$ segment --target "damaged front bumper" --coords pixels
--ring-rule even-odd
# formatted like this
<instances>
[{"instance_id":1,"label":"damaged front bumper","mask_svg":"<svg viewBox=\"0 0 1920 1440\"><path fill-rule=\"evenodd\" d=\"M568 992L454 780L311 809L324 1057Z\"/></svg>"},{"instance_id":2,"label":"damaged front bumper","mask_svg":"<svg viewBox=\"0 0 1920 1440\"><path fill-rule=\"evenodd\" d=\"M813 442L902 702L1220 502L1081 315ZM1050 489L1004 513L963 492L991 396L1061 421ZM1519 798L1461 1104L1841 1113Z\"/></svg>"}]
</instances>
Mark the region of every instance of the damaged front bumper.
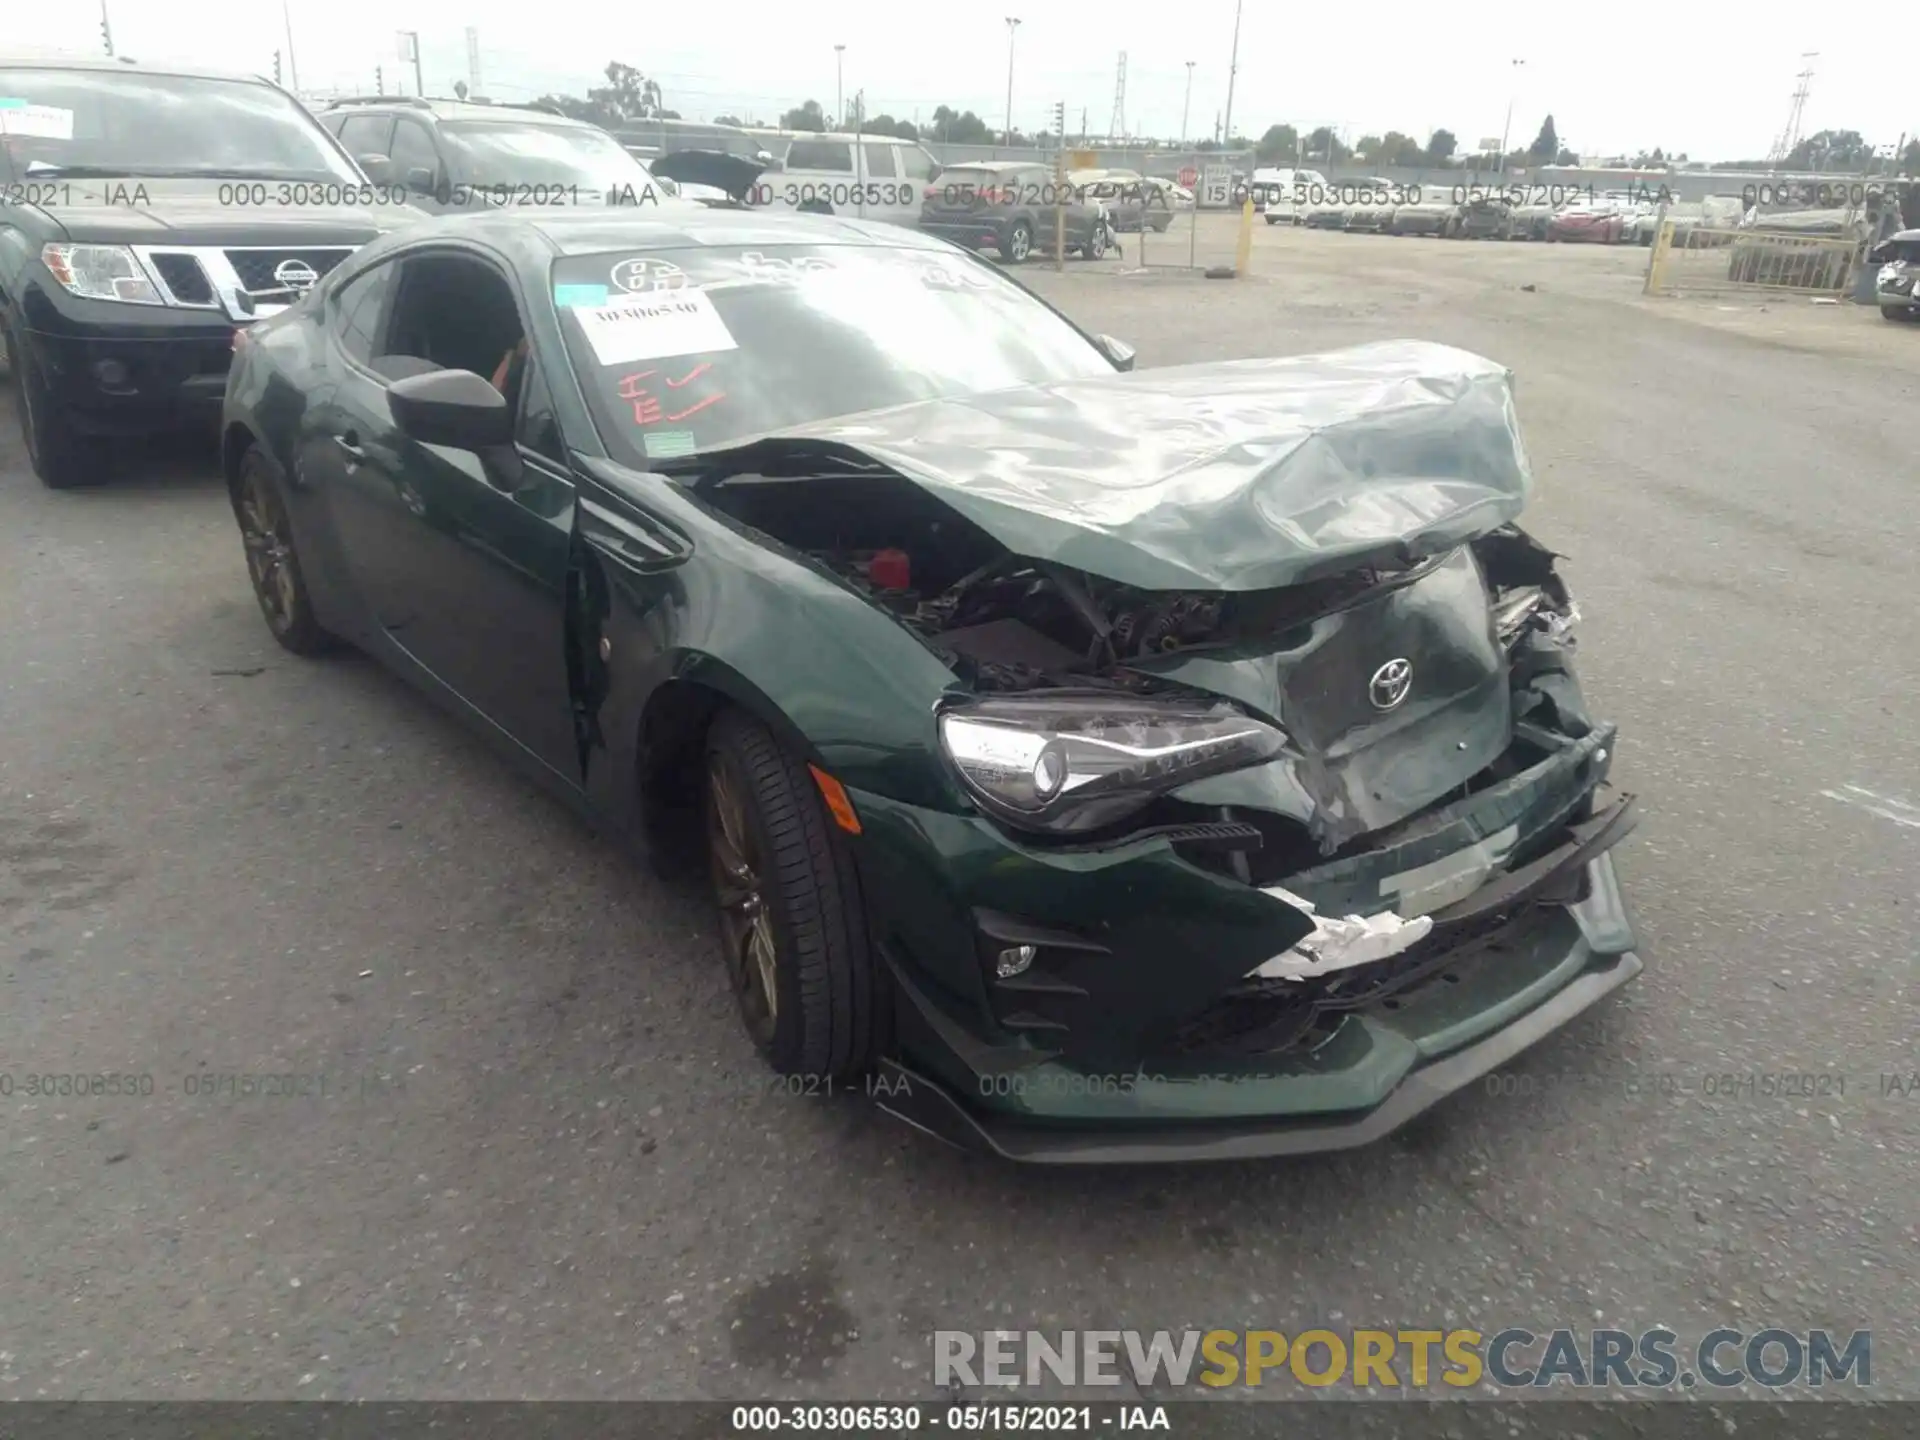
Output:
<instances>
[{"instance_id":1,"label":"damaged front bumper","mask_svg":"<svg viewBox=\"0 0 1920 1440\"><path fill-rule=\"evenodd\" d=\"M1633 802L1607 787L1614 731L1606 726L1578 739L1534 735L1548 748L1516 774L1363 840L1277 886L1243 878L1206 851L1211 826L1171 827L1102 849L1025 847L985 821L856 793L864 831L858 854L876 949L889 968L897 997L897 1049L874 1088L884 1108L951 1143L1027 1162L1064 1164L1263 1157L1348 1148L1372 1142L1500 1065L1639 973L1634 936L1608 852L1634 826ZM1255 974L1337 916L1378 914L1388 907L1429 918L1431 931L1387 957L1302 981ZM1306 898L1319 914L1311 918L1280 896Z\"/></svg>"}]
</instances>

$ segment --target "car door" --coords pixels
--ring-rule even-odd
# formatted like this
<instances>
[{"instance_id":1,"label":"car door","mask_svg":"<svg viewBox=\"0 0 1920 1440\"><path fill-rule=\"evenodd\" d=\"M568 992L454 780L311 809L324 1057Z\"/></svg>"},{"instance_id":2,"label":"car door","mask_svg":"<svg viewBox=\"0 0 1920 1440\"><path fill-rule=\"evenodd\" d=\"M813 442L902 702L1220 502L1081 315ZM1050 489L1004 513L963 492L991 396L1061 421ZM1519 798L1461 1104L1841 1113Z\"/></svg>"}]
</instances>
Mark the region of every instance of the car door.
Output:
<instances>
[{"instance_id":1,"label":"car door","mask_svg":"<svg viewBox=\"0 0 1920 1440\"><path fill-rule=\"evenodd\" d=\"M906 224L918 216L919 191L905 182L898 167L899 146L887 141L861 141L862 189L862 217L897 224Z\"/></svg>"},{"instance_id":2,"label":"car door","mask_svg":"<svg viewBox=\"0 0 1920 1440\"><path fill-rule=\"evenodd\" d=\"M384 159L390 156L394 119L388 114L349 114L338 121L337 137L341 145L359 163L364 157L377 157Z\"/></svg>"},{"instance_id":3,"label":"car door","mask_svg":"<svg viewBox=\"0 0 1920 1440\"><path fill-rule=\"evenodd\" d=\"M580 770L564 645L564 606L574 494L541 356L530 355L520 378L516 441L511 454L484 459L473 452L415 442L394 425L387 392L396 379L423 369L458 368L430 333L438 311L512 305L522 335L528 333L526 304L505 267L475 247L431 244L403 253L385 328L367 364L336 348L338 383L329 412L338 466L328 503L348 568L382 638L569 784L579 784ZM471 332L473 314L437 317Z\"/></svg>"},{"instance_id":4,"label":"car door","mask_svg":"<svg viewBox=\"0 0 1920 1440\"><path fill-rule=\"evenodd\" d=\"M433 135L426 125L410 117L397 117L390 150L393 183L406 185L415 195L414 203L437 214L448 208L461 208L445 198L447 175Z\"/></svg>"}]
</instances>

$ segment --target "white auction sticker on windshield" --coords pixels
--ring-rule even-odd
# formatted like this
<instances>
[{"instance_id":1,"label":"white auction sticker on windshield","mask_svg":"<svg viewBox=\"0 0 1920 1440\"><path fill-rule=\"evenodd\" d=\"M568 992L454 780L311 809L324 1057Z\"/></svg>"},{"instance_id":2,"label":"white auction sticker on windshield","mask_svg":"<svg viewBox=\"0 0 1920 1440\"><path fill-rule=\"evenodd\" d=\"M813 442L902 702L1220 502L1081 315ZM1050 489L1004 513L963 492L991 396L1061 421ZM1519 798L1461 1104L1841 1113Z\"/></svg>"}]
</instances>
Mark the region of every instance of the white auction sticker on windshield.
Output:
<instances>
[{"instance_id":1,"label":"white auction sticker on windshield","mask_svg":"<svg viewBox=\"0 0 1920 1440\"><path fill-rule=\"evenodd\" d=\"M679 266L669 261L646 257L633 257L620 262L613 267L610 277L612 284L623 292L638 293L653 291L677 291L688 287L688 278Z\"/></svg>"},{"instance_id":2,"label":"white auction sticker on windshield","mask_svg":"<svg viewBox=\"0 0 1920 1440\"><path fill-rule=\"evenodd\" d=\"M737 344L704 290L689 289L663 293L628 295L601 307L574 307L570 313L577 317L599 363L605 365L738 349Z\"/></svg>"},{"instance_id":3,"label":"white auction sticker on windshield","mask_svg":"<svg viewBox=\"0 0 1920 1440\"><path fill-rule=\"evenodd\" d=\"M65 140L73 139L74 113L71 109L32 104L20 98L0 97L0 135Z\"/></svg>"}]
</instances>

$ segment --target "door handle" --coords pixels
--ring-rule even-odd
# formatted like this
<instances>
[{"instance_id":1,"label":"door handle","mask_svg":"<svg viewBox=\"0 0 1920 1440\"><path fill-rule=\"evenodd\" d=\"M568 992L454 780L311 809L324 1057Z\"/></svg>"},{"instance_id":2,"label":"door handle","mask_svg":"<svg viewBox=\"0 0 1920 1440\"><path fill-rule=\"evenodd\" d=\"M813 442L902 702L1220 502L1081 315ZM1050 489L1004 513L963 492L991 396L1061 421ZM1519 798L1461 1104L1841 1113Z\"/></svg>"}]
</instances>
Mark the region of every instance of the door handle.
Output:
<instances>
[{"instance_id":1,"label":"door handle","mask_svg":"<svg viewBox=\"0 0 1920 1440\"><path fill-rule=\"evenodd\" d=\"M334 440L336 445L349 459L357 463L366 460L365 452L359 445L357 432L349 430L343 435L335 435Z\"/></svg>"}]
</instances>

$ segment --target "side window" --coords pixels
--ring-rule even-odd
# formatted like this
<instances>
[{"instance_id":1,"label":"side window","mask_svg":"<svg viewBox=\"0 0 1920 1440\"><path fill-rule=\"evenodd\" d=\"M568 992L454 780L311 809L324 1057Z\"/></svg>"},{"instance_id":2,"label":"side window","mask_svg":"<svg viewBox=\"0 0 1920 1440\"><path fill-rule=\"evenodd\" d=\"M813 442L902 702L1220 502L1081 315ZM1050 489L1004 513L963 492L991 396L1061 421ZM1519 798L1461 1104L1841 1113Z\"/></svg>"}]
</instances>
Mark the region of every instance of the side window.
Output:
<instances>
[{"instance_id":1,"label":"side window","mask_svg":"<svg viewBox=\"0 0 1920 1440\"><path fill-rule=\"evenodd\" d=\"M514 363L524 331L511 285L497 268L474 255L458 251L435 251L407 256L387 338L388 354L414 357L438 368L466 370L487 379L504 374L509 392L526 365Z\"/></svg>"},{"instance_id":2,"label":"side window","mask_svg":"<svg viewBox=\"0 0 1920 1440\"><path fill-rule=\"evenodd\" d=\"M353 156L370 155L384 155L388 153L394 122L392 116L370 115L350 115L336 121L336 132L344 148Z\"/></svg>"},{"instance_id":3,"label":"side window","mask_svg":"<svg viewBox=\"0 0 1920 1440\"><path fill-rule=\"evenodd\" d=\"M854 168L851 143L844 141L796 139L787 153L785 168L790 171L822 171L851 174Z\"/></svg>"},{"instance_id":4,"label":"side window","mask_svg":"<svg viewBox=\"0 0 1920 1440\"><path fill-rule=\"evenodd\" d=\"M389 314L393 281L399 266L391 262L379 265L346 283L338 295L334 310L334 329L341 347L358 363L370 366L375 356L383 353L381 343Z\"/></svg>"},{"instance_id":5,"label":"side window","mask_svg":"<svg viewBox=\"0 0 1920 1440\"><path fill-rule=\"evenodd\" d=\"M898 178L893 157L901 148L888 144L867 142L862 144L863 158L869 180L890 181Z\"/></svg>"},{"instance_id":6,"label":"side window","mask_svg":"<svg viewBox=\"0 0 1920 1440\"><path fill-rule=\"evenodd\" d=\"M392 142L391 156L398 176L404 180L413 170L425 169L438 181L440 177L440 162L431 136L423 125L409 119L402 119L397 123Z\"/></svg>"},{"instance_id":7,"label":"side window","mask_svg":"<svg viewBox=\"0 0 1920 1440\"><path fill-rule=\"evenodd\" d=\"M522 382L521 405L517 434L518 442L531 451L563 464L567 461L566 450L559 431L550 390L545 382L542 369L536 361L528 361Z\"/></svg>"},{"instance_id":8,"label":"side window","mask_svg":"<svg viewBox=\"0 0 1920 1440\"><path fill-rule=\"evenodd\" d=\"M923 148L916 145L897 147L907 179L925 183L931 180L937 167L937 161Z\"/></svg>"}]
</instances>

